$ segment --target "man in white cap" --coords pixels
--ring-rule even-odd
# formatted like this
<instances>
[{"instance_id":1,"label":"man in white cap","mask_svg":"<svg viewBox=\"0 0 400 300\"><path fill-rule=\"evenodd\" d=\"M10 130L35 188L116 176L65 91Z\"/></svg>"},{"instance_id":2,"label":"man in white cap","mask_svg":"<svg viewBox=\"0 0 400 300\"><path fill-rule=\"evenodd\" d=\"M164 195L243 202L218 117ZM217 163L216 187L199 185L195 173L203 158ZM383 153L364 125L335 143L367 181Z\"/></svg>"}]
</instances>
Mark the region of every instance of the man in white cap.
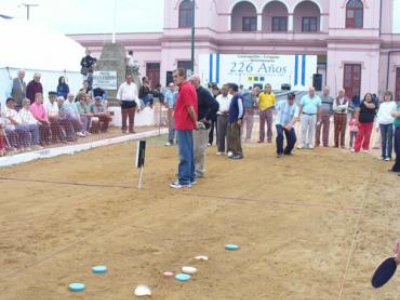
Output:
<instances>
[{"instance_id":1,"label":"man in white cap","mask_svg":"<svg viewBox=\"0 0 400 300\"><path fill-rule=\"evenodd\" d=\"M309 89L308 94L303 96L301 100L300 106L301 126L301 144L297 147L300 149L307 148L314 149L314 142L316 130L317 122L320 121L320 116L321 98L315 94L315 88L311 86Z\"/></svg>"}]
</instances>

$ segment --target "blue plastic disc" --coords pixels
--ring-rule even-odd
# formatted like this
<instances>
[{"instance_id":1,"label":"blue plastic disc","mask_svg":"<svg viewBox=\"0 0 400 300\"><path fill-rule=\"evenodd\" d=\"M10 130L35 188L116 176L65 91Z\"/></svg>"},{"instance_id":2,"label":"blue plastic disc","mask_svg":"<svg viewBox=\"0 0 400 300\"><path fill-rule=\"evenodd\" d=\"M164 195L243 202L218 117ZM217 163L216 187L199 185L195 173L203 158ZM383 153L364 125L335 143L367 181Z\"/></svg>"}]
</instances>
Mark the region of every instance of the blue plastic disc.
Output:
<instances>
[{"instance_id":1,"label":"blue plastic disc","mask_svg":"<svg viewBox=\"0 0 400 300\"><path fill-rule=\"evenodd\" d=\"M73 292L80 292L84 291L86 287L85 284L81 283L77 283L79 282L75 283L71 283L69 286L69 290Z\"/></svg>"},{"instance_id":2,"label":"blue plastic disc","mask_svg":"<svg viewBox=\"0 0 400 300\"><path fill-rule=\"evenodd\" d=\"M190 280L191 278L191 276L187 274L181 273L179 275L178 273L175 277L176 280L184 282Z\"/></svg>"},{"instance_id":3,"label":"blue plastic disc","mask_svg":"<svg viewBox=\"0 0 400 300\"><path fill-rule=\"evenodd\" d=\"M226 250L232 251L239 250L240 246L239 248L239 245L233 244L226 244L225 247Z\"/></svg>"},{"instance_id":4,"label":"blue plastic disc","mask_svg":"<svg viewBox=\"0 0 400 300\"><path fill-rule=\"evenodd\" d=\"M103 274L107 272L108 271L107 266L101 265L97 266L92 267L92 272L98 274Z\"/></svg>"}]
</instances>

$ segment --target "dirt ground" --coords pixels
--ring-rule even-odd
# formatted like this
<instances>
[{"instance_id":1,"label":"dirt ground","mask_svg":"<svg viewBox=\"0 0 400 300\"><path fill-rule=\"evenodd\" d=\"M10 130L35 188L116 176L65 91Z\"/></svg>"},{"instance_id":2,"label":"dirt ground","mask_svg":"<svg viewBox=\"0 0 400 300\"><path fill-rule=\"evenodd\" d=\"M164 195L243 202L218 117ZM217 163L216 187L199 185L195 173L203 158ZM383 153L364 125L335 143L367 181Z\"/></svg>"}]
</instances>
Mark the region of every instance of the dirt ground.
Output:
<instances>
[{"instance_id":1,"label":"dirt ground","mask_svg":"<svg viewBox=\"0 0 400 300\"><path fill-rule=\"evenodd\" d=\"M400 239L399 177L386 172L392 164L376 160L367 154L352 154L347 151L326 149L296 151L294 156L276 160L273 145L249 144L245 146L245 160L233 161L215 155L215 147L208 148L206 177L190 190L173 190L167 187L177 170L176 148L162 147L164 139L149 139L143 191L136 190L137 172L133 167L135 144L130 143L97 149L75 155L39 161L0 170L0 299L32 300L63 299L134 299L133 290L137 284L149 284L153 291L152 299L172 300L279 299L399 299L400 281L398 275L386 286L378 290L371 289L370 278L377 263L391 253L395 240ZM189 283L183 283L161 277L164 271L177 271L183 265L194 265L200 270ZM68 283L82 281L88 288L84 293L74 294L67 290ZM91 274L91 267L98 264L108 265L109 273L102 275ZM238 243L242 248L235 253L224 250L225 243ZM209 255L210 261L200 263L192 258L197 255Z\"/></svg>"}]
</instances>

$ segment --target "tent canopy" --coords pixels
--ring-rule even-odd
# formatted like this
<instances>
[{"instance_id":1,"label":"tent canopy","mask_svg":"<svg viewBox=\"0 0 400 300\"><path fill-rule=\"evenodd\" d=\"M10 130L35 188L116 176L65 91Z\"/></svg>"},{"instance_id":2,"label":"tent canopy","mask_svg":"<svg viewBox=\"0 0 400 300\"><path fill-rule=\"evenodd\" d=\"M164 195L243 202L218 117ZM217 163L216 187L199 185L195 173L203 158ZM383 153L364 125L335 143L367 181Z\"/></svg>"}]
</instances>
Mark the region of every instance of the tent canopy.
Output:
<instances>
[{"instance_id":1,"label":"tent canopy","mask_svg":"<svg viewBox=\"0 0 400 300\"><path fill-rule=\"evenodd\" d=\"M5 20L0 17L0 39L1 43L0 52L0 68L21 68L35 70L62 71L79 72L80 68L80 60L84 55L84 49L80 44L60 33L44 27L34 24L35 23L19 20Z\"/></svg>"}]
</instances>

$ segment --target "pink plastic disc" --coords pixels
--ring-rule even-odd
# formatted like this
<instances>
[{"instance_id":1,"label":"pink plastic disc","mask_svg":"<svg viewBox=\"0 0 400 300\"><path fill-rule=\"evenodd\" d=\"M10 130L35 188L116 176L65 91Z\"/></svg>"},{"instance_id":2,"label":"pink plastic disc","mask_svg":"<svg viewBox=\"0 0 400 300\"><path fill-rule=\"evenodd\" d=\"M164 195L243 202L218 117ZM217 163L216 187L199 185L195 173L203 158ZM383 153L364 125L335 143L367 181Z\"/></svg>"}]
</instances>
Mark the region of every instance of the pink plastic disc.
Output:
<instances>
[{"instance_id":1,"label":"pink plastic disc","mask_svg":"<svg viewBox=\"0 0 400 300\"><path fill-rule=\"evenodd\" d=\"M174 273L169 271L163 273L164 277L173 277L174 275Z\"/></svg>"}]
</instances>

